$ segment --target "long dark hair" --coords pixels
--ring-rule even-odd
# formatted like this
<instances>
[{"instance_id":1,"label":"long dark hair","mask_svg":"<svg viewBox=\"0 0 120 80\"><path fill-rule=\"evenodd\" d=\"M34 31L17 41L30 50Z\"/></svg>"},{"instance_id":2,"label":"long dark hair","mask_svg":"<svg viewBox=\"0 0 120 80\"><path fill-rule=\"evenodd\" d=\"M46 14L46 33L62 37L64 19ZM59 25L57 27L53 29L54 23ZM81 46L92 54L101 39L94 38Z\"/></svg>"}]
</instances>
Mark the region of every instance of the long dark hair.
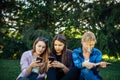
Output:
<instances>
[{"instance_id":1,"label":"long dark hair","mask_svg":"<svg viewBox=\"0 0 120 80\"><path fill-rule=\"evenodd\" d=\"M53 38L52 45L52 50L53 54L57 55L56 54L56 50L55 52L54 44L55 40L57 40L63 43L64 45L64 47L62 51L62 63L66 65L67 66L69 64L67 58L68 57L67 54L67 48L66 37L62 34L58 34Z\"/></svg>"}]
</instances>

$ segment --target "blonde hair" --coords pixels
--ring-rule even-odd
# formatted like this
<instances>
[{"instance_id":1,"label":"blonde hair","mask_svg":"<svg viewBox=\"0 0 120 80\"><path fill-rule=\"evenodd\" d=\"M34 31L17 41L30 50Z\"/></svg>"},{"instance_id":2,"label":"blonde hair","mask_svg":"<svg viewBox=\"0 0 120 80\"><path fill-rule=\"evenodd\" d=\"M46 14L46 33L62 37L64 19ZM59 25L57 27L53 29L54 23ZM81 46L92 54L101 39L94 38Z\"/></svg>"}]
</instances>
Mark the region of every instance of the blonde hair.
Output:
<instances>
[{"instance_id":1,"label":"blonde hair","mask_svg":"<svg viewBox=\"0 0 120 80\"><path fill-rule=\"evenodd\" d=\"M81 43L91 41L95 41L96 43L96 38L93 32L89 31L88 31L84 33L82 37Z\"/></svg>"}]
</instances>

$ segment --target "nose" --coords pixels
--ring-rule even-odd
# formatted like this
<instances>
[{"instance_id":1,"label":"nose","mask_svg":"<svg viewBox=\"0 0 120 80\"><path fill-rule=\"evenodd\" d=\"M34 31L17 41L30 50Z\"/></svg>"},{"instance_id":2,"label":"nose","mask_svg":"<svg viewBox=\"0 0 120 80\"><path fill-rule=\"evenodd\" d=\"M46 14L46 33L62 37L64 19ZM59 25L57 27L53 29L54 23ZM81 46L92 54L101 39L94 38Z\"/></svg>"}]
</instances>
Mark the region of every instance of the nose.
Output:
<instances>
[{"instance_id":1,"label":"nose","mask_svg":"<svg viewBox=\"0 0 120 80\"><path fill-rule=\"evenodd\" d=\"M59 49L59 46L56 46L56 49Z\"/></svg>"},{"instance_id":2,"label":"nose","mask_svg":"<svg viewBox=\"0 0 120 80\"><path fill-rule=\"evenodd\" d=\"M44 48L42 46L38 49L40 50L43 50Z\"/></svg>"}]
</instances>

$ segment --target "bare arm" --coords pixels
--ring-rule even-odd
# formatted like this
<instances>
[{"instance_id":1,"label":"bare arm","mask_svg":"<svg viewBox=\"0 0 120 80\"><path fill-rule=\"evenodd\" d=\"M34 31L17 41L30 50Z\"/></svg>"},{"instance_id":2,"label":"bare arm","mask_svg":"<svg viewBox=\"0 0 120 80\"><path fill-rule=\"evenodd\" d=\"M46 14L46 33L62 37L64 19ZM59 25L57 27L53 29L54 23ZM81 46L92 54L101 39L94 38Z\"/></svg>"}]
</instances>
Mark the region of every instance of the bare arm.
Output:
<instances>
[{"instance_id":1,"label":"bare arm","mask_svg":"<svg viewBox=\"0 0 120 80\"><path fill-rule=\"evenodd\" d=\"M61 70L62 69L64 73L67 73L69 71L69 67L68 69L63 63Z\"/></svg>"}]
</instances>

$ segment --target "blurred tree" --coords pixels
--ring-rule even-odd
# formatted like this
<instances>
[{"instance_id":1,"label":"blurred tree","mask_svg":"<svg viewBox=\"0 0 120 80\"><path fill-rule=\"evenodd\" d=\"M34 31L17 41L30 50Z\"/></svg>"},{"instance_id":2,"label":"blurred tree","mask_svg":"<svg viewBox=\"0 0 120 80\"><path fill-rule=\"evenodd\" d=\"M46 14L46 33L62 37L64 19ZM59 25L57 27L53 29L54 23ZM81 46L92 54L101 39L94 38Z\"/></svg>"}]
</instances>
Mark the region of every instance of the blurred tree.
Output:
<instances>
[{"instance_id":1,"label":"blurred tree","mask_svg":"<svg viewBox=\"0 0 120 80\"><path fill-rule=\"evenodd\" d=\"M9 39L15 38L17 40L21 40L19 41L26 44L24 45L28 47L26 48L31 48L32 41L34 40L34 36L39 36L43 34L41 33L47 34L46 36L51 39L54 35L59 33L63 33L68 37L66 38L71 39L68 42L70 48L73 49L79 46L80 46L79 39L76 38L81 38L81 36L86 30L90 30L94 32L96 34L98 41L99 42L95 45L103 51L103 53L107 53L110 55L118 56L116 55L120 53L120 45L116 45L120 42L119 36L120 22L120 3L116 0L2 0L0 4L0 25L1 23L0 31L0 35L3 37L0 37L0 41L5 47L3 52L7 49L8 45L4 43L4 41L9 42ZM18 31L19 36L11 37L8 35L12 32L16 32ZM16 40L15 42L10 44L16 45ZM16 53L13 50L12 54ZM74 41L76 42L74 47Z\"/></svg>"}]
</instances>

